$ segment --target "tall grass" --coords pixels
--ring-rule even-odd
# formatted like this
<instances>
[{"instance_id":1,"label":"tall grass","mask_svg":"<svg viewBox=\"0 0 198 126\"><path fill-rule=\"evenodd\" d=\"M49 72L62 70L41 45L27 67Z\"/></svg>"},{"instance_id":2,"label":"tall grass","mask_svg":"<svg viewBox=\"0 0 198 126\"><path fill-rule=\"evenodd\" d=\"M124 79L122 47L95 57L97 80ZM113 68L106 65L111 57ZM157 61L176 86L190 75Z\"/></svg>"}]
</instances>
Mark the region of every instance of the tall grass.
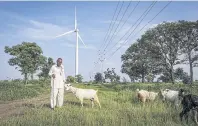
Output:
<instances>
[{"instance_id":1,"label":"tall grass","mask_svg":"<svg viewBox=\"0 0 198 126\"><path fill-rule=\"evenodd\" d=\"M8 101L21 99L35 97L44 92L45 92L45 88L47 87L43 86L47 84L47 82L39 81L32 81L32 83L27 84L29 85L24 85L22 82L18 81L1 81L0 84L0 101Z\"/></svg>"},{"instance_id":2,"label":"tall grass","mask_svg":"<svg viewBox=\"0 0 198 126\"><path fill-rule=\"evenodd\" d=\"M116 85L89 85L87 86L78 84L80 85L74 85L82 88L92 88L99 89L98 95L102 106L101 110L96 103L93 109L91 108L91 104L89 100L84 101L85 107L81 108L79 100L71 93L65 91L65 100L63 108L58 108L53 111L49 108L49 101L44 102L47 105L41 105L44 103L35 103L38 105L33 107L29 106L24 107L25 112L21 115L17 115L8 119L1 119L1 125L4 126L53 126L178 126L182 125L179 119L179 112L181 111L181 107L179 110L175 110L173 106L169 103L164 103L158 98L153 102L149 102L144 106L137 100L135 92L136 88L143 89L148 89L152 91L158 91L162 88L170 88L175 89L184 88L191 91L195 94L197 94L198 88L191 88L187 86L182 85L160 84L138 84ZM190 121L189 126L195 126L194 122ZM40 108L39 106L44 106Z\"/></svg>"}]
</instances>

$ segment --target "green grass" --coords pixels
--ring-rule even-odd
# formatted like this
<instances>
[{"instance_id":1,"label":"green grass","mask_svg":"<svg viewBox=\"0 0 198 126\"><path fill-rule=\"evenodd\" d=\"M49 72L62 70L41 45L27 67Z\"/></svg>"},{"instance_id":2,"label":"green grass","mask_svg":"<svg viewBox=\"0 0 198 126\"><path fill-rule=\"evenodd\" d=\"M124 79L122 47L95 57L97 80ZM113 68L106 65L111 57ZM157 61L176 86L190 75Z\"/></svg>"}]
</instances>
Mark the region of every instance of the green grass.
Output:
<instances>
[{"instance_id":1,"label":"green grass","mask_svg":"<svg viewBox=\"0 0 198 126\"><path fill-rule=\"evenodd\" d=\"M44 92L45 92L46 88L38 82L35 81L35 83L30 83L26 85L23 84L23 83L12 81L11 82L5 81L1 81L0 84L0 101L8 101L22 99L35 97ZM47 82L42 82L45 83Z\"/></svg>"},{"instance_id":2,"label":"green grass","mask_svg":"<svg viewBox=\"0 0 198 126\"><path fill-rule=\"evenodd\" d=\"M59 126L180 126L182 125L179 119L179 112L181 111L181 107L178 111L168 103L164 103L158 98L153 102L149 102L144 106L137 100L135 91L137 88L141 89L145 89L153 91L158 91L163 88L179 89L181 87L190 91L194 94L197 94L198 89L196 85L193 89L187 86L176 84L178 85L164 84L141 84L113 85L86 85L78 84L77 87L86 88L90 88L99 89L98 93L99 99L101 103L102 109L99 109L99 107L96 103L93 109L91 108L91 104L89 100L84 101L84 106L85 107L81 108L79 100L71 93L65 91L65 100L63 108L58 108L53 111L49 108L49 101L46 101L44 106L40 105L44 103L33 103L38 105L32 106L28 106L24 107L24 113L7 118L1 120L1 125L4 126ZM194 122L190 121L190 124L187 126L195 126Z\"/></svg>"}]
</instances>

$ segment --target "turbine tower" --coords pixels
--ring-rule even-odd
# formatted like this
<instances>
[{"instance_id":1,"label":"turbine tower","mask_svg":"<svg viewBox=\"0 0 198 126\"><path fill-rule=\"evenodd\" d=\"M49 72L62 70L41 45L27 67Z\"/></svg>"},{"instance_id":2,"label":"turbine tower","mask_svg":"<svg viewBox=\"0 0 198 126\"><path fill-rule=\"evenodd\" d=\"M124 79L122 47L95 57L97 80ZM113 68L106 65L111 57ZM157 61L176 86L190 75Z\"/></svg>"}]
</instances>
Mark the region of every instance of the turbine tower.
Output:
<instances>
[{"instance_id":1,"label":"turbine tower","mask_svg":"<svg viewBox=\"0 0 198 126\"><path fill-rule=\"evenodd\" d=\"M85 47L86 47L86 46L83 41L80 35L79 34L79 29L77 27L77 23L76 10L76 6L75 9L75 17L74 30L67 32L64 33L55 37L55 38L63 36L68 34L73 33L75 32L76 34L76 49L75 56L76 54L75 59L75 75L78 75L78 40L79 38Z\"/></svg>"}]
</instances>

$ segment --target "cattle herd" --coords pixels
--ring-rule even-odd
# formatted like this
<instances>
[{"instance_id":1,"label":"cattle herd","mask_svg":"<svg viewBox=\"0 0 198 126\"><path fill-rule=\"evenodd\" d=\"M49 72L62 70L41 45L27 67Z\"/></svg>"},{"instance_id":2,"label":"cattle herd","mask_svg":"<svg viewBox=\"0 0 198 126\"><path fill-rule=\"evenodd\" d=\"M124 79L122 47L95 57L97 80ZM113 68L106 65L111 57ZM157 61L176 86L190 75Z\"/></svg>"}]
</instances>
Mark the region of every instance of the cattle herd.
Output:
<instances>
[{"instance_id":1,"label":"cattle herd","mask_svg":"<svg viewBox=\"0 0 198 126\"><path fill-rule=\"evenodd\" d=\"M183 109L181 113L179 114L181 122L184 116L187 122L188 124L188 116L190 111L192 111L195 123L198 124L197 118L198 118L198 96L191 94L187 94L187 92L185 90L181 89L179 91L168 89L160 90L160 92L159 93L145 90L142 90L136 89L137 97L140 101L144 103L147 101L154 101L158 95L162 97L162 101L168 101L173 103L176 109L178 109L179 105L181 104ZM65 89L72 92L80 101L83 108L83 99L88 99L90 100L92 104L92 109L94 105L94 101L96 101L98 104L100 108L102 108L101 107L97 94L98 91L93 89L85 89L77 88L70 85L72 84L65 84Z\"/></svg>"}]
</instances>

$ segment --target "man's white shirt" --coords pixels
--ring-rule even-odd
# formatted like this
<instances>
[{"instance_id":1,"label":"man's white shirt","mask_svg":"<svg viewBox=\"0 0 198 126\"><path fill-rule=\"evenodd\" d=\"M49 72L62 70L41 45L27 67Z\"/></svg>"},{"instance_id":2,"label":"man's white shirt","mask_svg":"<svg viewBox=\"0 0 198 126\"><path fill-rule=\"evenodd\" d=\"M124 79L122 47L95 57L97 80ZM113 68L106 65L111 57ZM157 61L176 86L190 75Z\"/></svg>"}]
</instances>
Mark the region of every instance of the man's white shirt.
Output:
<instances>
[{"instance_id":1,"label":"man's white shirt","mask_svg":"<svg viewBox=\"0 0 198 126\"><path fill-rule=\"evenodd\" d=\"M50 70L49 73L49 74L51 77L51 87L54 88L64 88L65 76L64 67L62 64L59 68L57 65L53 65ZM56 75L55 76L55 78L52 77L52 74Z\"/></svg>"}]
</instances>

